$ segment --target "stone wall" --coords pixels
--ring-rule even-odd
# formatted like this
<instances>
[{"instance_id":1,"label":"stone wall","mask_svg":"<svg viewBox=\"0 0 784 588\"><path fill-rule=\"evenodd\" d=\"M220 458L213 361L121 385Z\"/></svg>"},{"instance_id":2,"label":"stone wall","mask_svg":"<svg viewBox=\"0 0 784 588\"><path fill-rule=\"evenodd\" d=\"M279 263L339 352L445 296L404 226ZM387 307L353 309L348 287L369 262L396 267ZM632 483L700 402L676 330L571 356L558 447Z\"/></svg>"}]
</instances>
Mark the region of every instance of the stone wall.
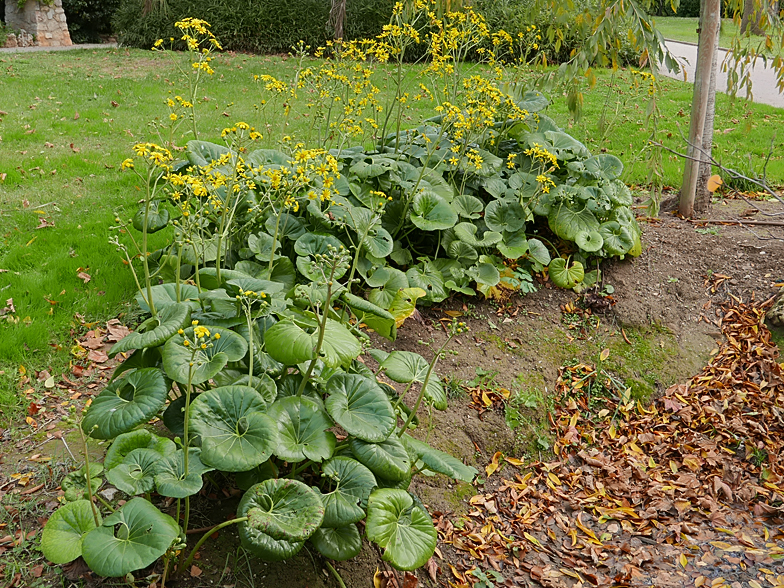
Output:
<instances>
[{"instance_id":1,"label":"stone wall","mask_svg":"<svg viewBox=\"0 0 784 588\"><path fill-rule=\"evenodd\" d=\"M42 46L68 46L72 44L67 26L65 14L62 8L62 0L53 0L51 6L37 0L27 0L23 7L19 7L17 0L5 0L5 22L9 28L21 31L21 35L15 35L12 39L9 35L8 42L20 46L28 46L31 35L35 40L35 45Z\"/></svg>"}]
</instances>

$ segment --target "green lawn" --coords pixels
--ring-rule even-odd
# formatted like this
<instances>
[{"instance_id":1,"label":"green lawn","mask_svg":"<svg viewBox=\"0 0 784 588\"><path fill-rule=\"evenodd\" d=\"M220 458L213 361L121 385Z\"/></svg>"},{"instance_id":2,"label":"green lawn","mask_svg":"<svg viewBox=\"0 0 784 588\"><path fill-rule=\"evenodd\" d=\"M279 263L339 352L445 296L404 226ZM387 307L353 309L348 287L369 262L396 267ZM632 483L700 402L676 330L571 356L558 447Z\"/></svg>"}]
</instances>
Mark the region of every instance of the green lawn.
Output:
<instances>
[{"instance_id":1,"label":"green lawn","mask_svg":"<svg viewBox=\"0 0 784 588\"><path fill-rule=\"evenodd\" d=\"M662 34L667 39L678 41L688 42L697 44L698 38L698 17L655 17L655 26ZM738 25L730 18L723 18L720 33L720 47L725 48L729 48L732 40L738 33ZM758 37L751 37L754 39L761 39Z\"/></svg>"},{"instance_id":2,"label":"green lawn","mask_svg":"<svg viewBox=\"0 0 784 588\"><path fill-rule=\"evenodd\" d=\"M0 313L13 298L15 322L0 319L0 409L16 404L18 367L59 373L67 367L80 320L102 320L130 310L134 282L120 255L109 242L111 224L117 211L126 218L132 215L141 195L134 174L119 172L119 162L130 156L133 143L155 139L148 123L168 117L164 99L183 90L168 56L139 50L111 49L103 50L1 55L0 60L0 171ZM650 137L645 125L646 88L631 90L631 74L621 71L615 76L601 71L597 86L586 93L583 120L570 125L564 97L555 95L548 113L592 150L617 154L627 165L626 182L644 183L648 172L643 148ZM260 96L251 75L269 73L283 77L294 69L295 61L280 56L219 55L213 63L217 74L203 84L198 107L201 138L218 141L221 128L240 119L262 127L256 107ZM777 127L784 123L784 111L718 96L716 154L729 164L740 165L750 152L757 163L764 156ZM663 114L658 139L682 151L680 133L687 134L691 86L672 80L663 80L660 104ZM284 128L281 116L271 113L278 125L265 146L271 146L283 132L299 137L310 124L308 117L293 114ZM664 180L671 185L679 184L681 162L674 156L665 158ZM771 179L784 183L784 167L780 154L782 138L768 168ZM601 133L596 122L603 111L608 124ZM420 101L415 108L429 115L430 109ZM413 80L418 70L412 67L407 76ZM181 145L191 137L185 134L177 139ZM78 276L81 271L90 276L89 283ZM161 241L167 238L165 231L155 236ZM412 121L418 119L417 110L411 110Z\"/></svg>"}]
</instances>

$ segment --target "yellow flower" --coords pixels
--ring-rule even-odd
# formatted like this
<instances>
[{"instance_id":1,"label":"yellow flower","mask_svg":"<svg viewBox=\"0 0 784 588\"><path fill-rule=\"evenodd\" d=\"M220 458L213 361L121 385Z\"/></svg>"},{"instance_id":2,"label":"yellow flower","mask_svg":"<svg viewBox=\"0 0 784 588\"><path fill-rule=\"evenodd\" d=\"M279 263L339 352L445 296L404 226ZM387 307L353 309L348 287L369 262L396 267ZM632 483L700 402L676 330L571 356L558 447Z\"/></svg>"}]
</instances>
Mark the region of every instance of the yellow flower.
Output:
<instances>
[{"instance_id":1,"label":"yellow flower","mask_svg":"<svg viewBox=\"0 0 784 588\"><path fill-rule=\"evenodd\" d=\"M210 336L210 332L208 328L203 326L196 326L194 329L194 335L199 339L206 338Z\"/></svg>"},{"instance_id":2,"label":"yellow flower","mask_svg":"<svg viewBox=\"0 0 784 588\"><path fill-rule=\"evenodd\" d=\"M169 117L171 119L169 120L175 121L178 119L178 115L174 113L171 113Z\"/></svg>"}]
</instances>

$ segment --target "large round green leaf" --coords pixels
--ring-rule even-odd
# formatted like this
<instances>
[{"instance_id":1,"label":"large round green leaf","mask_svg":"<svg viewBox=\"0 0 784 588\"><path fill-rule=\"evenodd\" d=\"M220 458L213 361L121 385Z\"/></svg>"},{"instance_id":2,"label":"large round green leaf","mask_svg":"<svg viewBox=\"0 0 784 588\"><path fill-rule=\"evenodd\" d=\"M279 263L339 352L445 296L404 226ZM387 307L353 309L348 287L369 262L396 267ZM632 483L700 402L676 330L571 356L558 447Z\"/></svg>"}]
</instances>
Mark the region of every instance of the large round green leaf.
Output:
<instances>
[{"instance_id":1,"label":"large round green leaf","mask_svg":"<svg viewBox=\"0 0 784 588\"><path fill-rule=\"evenodd\" d=\"M618 179L623 171L623 164L619 158L610 154L599 154L588 158L583 162L586 172L595 177L600 177L609 180Z\"/></svg>"},{"instance_id":2,"label":"large round green leaf","mask_svg":"<svg viewBox=\"0 0 784 588\"><path fill-rule=\"evenodd\" d=\"M599 231L603 238L604 250L611 255L623 255L629 252L635 244L634 239L628 229L615 221L611 221L602 224Z\"/></svg>"},{"instance_id":3,"label":"large round green leaf","mask_svg":"<svg viewBox=\"0 0 784 588\"><path fill-rule=\"evenodd\" d=\"M408 279L402 271L388 267L381 267L368 277L366 281L368 286L374 288L369 295L369 301L383 309L389 309L395 297L399 291L408 288Z\"/></svg>"},{"instance_id":4,"label":"large round green leaf","mask_svg":"<svg viewBox=\"0 0 784 588\"><path fill-rule=\"evenodd\" d=\"M529 252L529 243L524 230L519 230L515 232L504 232L502 241L497 245L498 249L503 256L509 259L518 259Z\"/></svg>"},{"instance_id":5,"label":"large round green leaf","mask_svg":"<svg viewBox=\"0 0 784 588\"><path fill-rule=\"evenodd\" d=\"M520 204L517 200L503 200L499 199L491 202L486 207L484 219L489 229L500 233L505 231L510 232L515 232L522 228L525 224L526 213Z\"/></svg>"},{"instance_id":6,"label":"large round green leaf","mask_svg":"<svg viewBox=\"0 0 784 588\"><path fill-rule=\"evenodd\" d=\"M387 376L394 381L399 383L424 382L429 366L428 362L419 354L413 352L394 350L381 362L380 367L385 370Z\"/></svg>"},{"instance_id":7,"label":"large round green leaf","mask_svg":"<svg viewBox=\"0 0 784 588\"><path fill-rule=\"evenodd\" d=\"M327 319L321 350L321 359L329 368L336 368L340 366L346 366L359 356L362 351L360 343L342 323L331 319ZM312 336L314 348L317 341L318 335L315 332Z\"/></svg>"},{"instance_id":8,"label":"large round green leaf","mask_svg":"<svg viewBox=\"0 0 784 588\"><path fill-rule=\"evenodd\" d=\"M65 499L70 502L77 501L89 497L87 490L87 468L83 466L79 470L69 473L62 479L60 484L63 491ZM103 470L103 466L98 463L90 463L90 480L91 492L94 494L98 491L103 481L100 475Z\"/></svg>"},{"instance_id":9,"label":"large round green leaf","mask_svg":"<svg viewBox=\"0 0 784 588\"><path fill-rule=\"evenodd\" d=\"M274 539L292 542L301 542L310 538L323 521L324 507L318 494L307 485L295 479L269 479L250 488L243 497L238 508L238 516L248 516L248 521L242 524Z\"/></svg>"},{"instance_id":10,"label":"large round green leaf","mask_svg":"<svg viewBox=\"0 0 784 588\"><path fill-rule=\"evenodd\" d=\"M550 103L549 99L539 92L533 91L526 91L517 102L517 106L521 109L525 110L529 113L534 113L545 109ZM515 91L515 98L517 98L519 94Z\"/></svg>"},{"instance_id":11,"label":"large round green leaf","mask_svg":"<svg viewBox=\"0 0 784 588\"><path fill-rule=\"evenodd\" d=\"M284 211L279 216L274 214L269 217L265 223L265 227L270 235L275 235L277 231L278 240L288 239L295 240L306 232L304 220L299 217Z\"/></svg>"},{"instance_id":12,"label":"large round green leaf","mask_svg":"<svg viewBox=\"0 0 784 588\"><path fill-rule=\"evenodd\" d=\"M479 256L475 248L461 240L454 240L447 248L447 253L450 258L454 259L466 264L470 264L477 260Z\"/></svg>"},{"instance_id":13,"label":"large round green leaf","mask_svg":"<svg viewBox=\"0 0 784 588\"><path fill-rule=\"evenodd\" d=\"M633 198L629 187L620 180L616 179L611 182L611 185L615 188L610 193L610 201L616 206L622 206L631 207L633 203Z\"/></svg>"},{"instance_id":14,"label":"large round green leaf","mask_svg":"<svg viewBox=\"0 0 784 588\"><path fill-rule=\"evenodd\" d=\"M304 542L291 542L284 540L276 540L262 532L249 526L244 523L240 523L238 531L243 548L247 551L265 561L281 561L289 559L298 553L304 545Z\"/></svg>"},{"instance_id":15,"label":"large round green leaf","mask_svg":"<svg viewBox=\"0 0 784 588\"><path fill-rule=\"evenodd\" d=\"M563 202L557 206L553 207L548 217L548 222L551 230L564 240L575 241L577 234L582 231L598 231L599 227L599 222L590 210L588 210L587 205L571 205Z\"/></svg>"},{"instance_id":16,"label":"large round green leaf","mask_svg":"<svg viewBox=\"0 0 784 588\"><path fill-rule=\"evenodd\" d=\"M143 323L145 331L139 330L128 335L115 344L109 352L109 357L114 357L117 353L161 345L187 324L190 319L191 307L186 303L173 303L159 309L158 317L149 319Z\"/></svg>"},{"instance_id":17,"label":"large round green leaf","mask_svg":"<svg viewBox=\"0 0 784 588\"><path fill-rule=\"evenodd\" d=\"M155 483L154 479L156 470L156 465L159 460L163 459L163 455L153 449L140 448L132 451L125 458L122 463L106 472L106 477L109 482L123 492L130 495L136 495L150 492L154 487Z\"/></svg>"},{"instance_id":18,"label":"large round green leaf","mask_svg":"<svg viewBox=\"0 0 784 588\"><path fill-rule=\"evenodd\" d=\"M205 465L200 459L201 450L197 448L189 448L188 463L188 476L185 475L184 452L182 448L172 455L157 462L155 468L155 483L157 491L160 495L176 498L184 498L198 493L203 485L202 474L215 469Z\"/></svg>"},{"instance_id":19,"label":"large round green leaf","mask_svg":"<svg viewBox=\"0 0 784 588\"><path fill-rule=\"evenodd\" d=\"M528 239L529 251L529 257L541 265L546 266L550 263L551 257L547 248L539 239Z\"/></svg>"},{"instance_id":20,"label":"large round green leaf","mask_svg":"<svg viewBox=\"0 0 784 588\"><path fill-rule=\"evenodd\" d=\"M551 261L548 274L552 282L557 286L563 288L572 288L583 280L584 274L584 270L583 265L579 262L574 260L569 267L566 259L561 258L557 258Z\"/></svg>"},{"instance_id":21,"label":"large round green leaf","mask_svg":"<svg viewBox=\"0 0 784 588\"><path fill-rule=\"evenodd\" d=\"M371 232L363 239L362 244L371 255L377 258L384 258L390 254L394 247L394 242L392 237L387 230L379 226Z\"/></svg>"},{"instance_id":22,"label":"large round green leaf","mask_svg":"<svg viewBox=\"0 0 784 588\"><path fill-rule=\"evenodd\" d=\"M44 526L41 538L41 549L45 557L53 563L59 564L67 563L82 555L82 542L84 535L96 527L93 511L88 500L78 500L65 504L53 513ZM99 524L101 519L99 514Z\"/></svg>"},{"instance_id":23,"label":"large round green leaf","mask_svg":"<svg viewBox=\"0 0 784 588\"><path fill-rule=\"evenodd\" d=\"M357 460L367 467L378 477L396 481L402 481L411 477L411 463L409 454L396 435L392 435L380 443L369 443L352 437L349 441L349 445L353 454Z\"/></svg>"},{"instance_id":24,"label":"large round green leaf","mask_svg":"<svg viewBox=\"0 0 784 588\"><path fill-rule=\"evenodd\" d=\"M283 320L276 323L265 332L265 348L272 358L288 366L296 365L315 358L315 344L310 334L290 320Z\"/></svg>"},{"instance_id":25,"label":"large round green leaf","mask_svg":"<svg viewBox=\"0 0 784 588\"><path fill-rule=\"evenodd\" d=\"M164 307L177 304L177 284L173 283L165 283L152 286L151 290L153 303L160 316L160 312ZM183 283L179 283L180 299L180 303L186 303L191 310L195 310L200 307L198 302L199 296L199 290L196 286ZM137 292L135 299L143 311L149 313L150 309L146 301L148 293L146 288L142 291ZM156 327L158 323L151 320L150 324ZM138 332L143 332L141 325ZM149 322L146 320L143 326Z\"/></svg>"},{"instance_id":26,"label":"large round green leaf","mask_svg":"<svg viewBox=\"0 0 784 588\"><path fill-rule=\"evenodd\" d=\"M604 241L600 231L579 231L575 238L575 244L584 251L589 253L598 251L602 248Z\"/></svg>"},{"instance_id":27,"label":"large round green leaf","mask_svg":"<svg viewBox=\"0 0 784 588\"><path fill-rule=\"evenodd\" d=\"M294 247L295 253L300 256L305 256L319 254L323 255L329 252L330 247L334 247L335 249L339 249L345 246L338 238L328 234L305 233L296 240Z\"/></svg>"},{"instance_id":28,"label":"large round green leaf","mask_svg":"<svg viewBox=\"0 0 784 588\"><path fill-rule=\"evenodd\" d=\"M267 404L254 388L243 386L227 386L213 389L202 394L192 402L190 409L190 421L194 433L201 437L201 459L203 463L220 470L233 472L249 470L265 461L270 457L277 442L277 426L264 412Z\"/></svg>"},{"instance_id":29,"label":"large round green leaf","mask_svg":"<svg viewBox=\"0 0 784 588\"><path fill-rule=\"evenodd\" d=\"M199 282L201 287L206 290L212 290L220 288L229 280L241 278L252 278L253 276L245 272L237 270L233 270L225 268L221 268L221 276L219 281L217 274L217 268L213 267L208 267L199 269Z\"/></svg>"},{"instance_id":30,"label":"large round green leaf","mask_svg":"<svg viewBox=\"0 0 784 588\"><path fill-rule=\"evenodd\" d=\"M483 233L480 239L477 234L479 229L475 224L468 222L463 222L456 225L454 230L457 238L474 247L489 247L501 241L502 237L500 232L488 230Z\"/></svg>"},{"instance_id":31,"label":"large round green leaf","mask_svg":"<svg viewBox=\"0 0 784 588\"><path fill-rule=\"evenodd\" d=\"M102 526L95 528L84 536L82 546L82 554L86 564L98 575L109 577L121 577L133 571L147 567L165 553L179 535L180 528L173 518L161 512L144 498L134 498L103 521Z\"/></svg>"},{"instance_id":32,"label":"large round green leaf","mask_svg":"<svg viewBox=\"0 0 784 588\"><path fill-rule=\"evenodd\" d=\"M458 215L449 203L443 198L431 190L421 190L414 197L412 204L410 219L413 224L422 230L429 231L444 230L453 227L458 219Z\"/></svg>"},{"instance_id":33,"label":"large round green leaf","mask_svg":"<svg viewBox=\"0 0 784 588\"><path fill-rule=\"evenodd\" d=\"M335 435L326 429L332 428L333 424L326 413L319 406L316 401L305 397L289 396L291 397L280 398L268 408L267 414L277 425L279 438L275 455L281 459L290 462L297 462L307 459L318 462L325 460L332 456L336 443Z\"/></svg>"},{"instance_id":34,"label":"large round green leaf","mask_svg":"<svg viewBox=\"0 0 784 588\"><path fill-rule=\"evenodd\" d=\"M415 439L407 434L403 434L401 439L409 454L414 455L423 462L427 469L433 472L440 473L452 478L469 483L471 483L476 476L478 472L475 468L466 465L452 455L433 448L428 444Z\"/></svg>"},{"instance_id":35,"label":"large round green leaf","mask_svg":"<svg viewBox=\"0 0 784 588\"><path fill-rule=\"evenodd\" d=\"M406 274L411 288L420 288L426 292L426 300L436 303L442 301L448 296L448 292L444 285L443 275L428 261L424 261L417 265L407 270Z\"/></svg>"},{"instance_id":36,"label":"large round green leaf","mask_svg":"<svg viewBox=\"0 0 784 588\"><path fill-rule=\"evenodd\" d=\"M163 456L169 456L175 449L175 443L169 439L154 434L144 429L137 429L120 435L116 437L107 451L104 460L104 467L108 471L115 467L124 461L125 457L130 454L133 450L143 448L155 450Z\"/></svg>"},{"instance_id":37,"label":"large round green leaf","mask_svg":"<svg viewBox=\"0 0 784 588\"><path fill-rule=\"evenodd\" d=\"M484 208L484 204L480 199L468 194L458 194L453 200L452 205L460 217L471 219L478 219Z\"/></svg>"},{"instance_id":38,"label":"large round green leaf","mask_svg":"<svg viewBox=\"0 0 784 588\"><path fill-rule=\"evenodd\" d=\"M367 538L384 548L383 559L389 562L396 568L402 570L414 570L424 565L434 553L437 540L437 534L430 517L426 510L414 501L407 491L392 489L377 489L370 496L368 503L368 513L366 529Z\"/></svg>"},{"instance_id":39,"label":"large round green leaf","mask_svg":"<svg viewBox=\"0 0 784 588\"><path fill-rule=\"evenodd\" d=\"M147 233L154 233L166 227L170 218L170 214L168 208L161 208L159 200L154 200L150 202L149 209L147 213L147 220L146 225ZM145 206L143 202L132 220L133 227L140 232L144 230L145 226Z\"/></svg>"},{"instance_id":40,"label":"large round green leaf","mask_svg":"<svg viewBox=\"0 0 784 588\"><path fill-rule=\"evenodd\" d=\"M362 538L355 524L352 524L335 528L323 527L319 528L310 539L310 543L326 558L337 561L344 561L352 559L360 553L362 546Z\"/></svg>"},{"instance_id":41,"label":"large round green leaf","mask_svg":"<svg viewBox=\"0 0 784 588\"><path fill-rule=\"evenodd\" d=\"M329 395L325 402L325 407L332 418L348 433L360 439L370 442L380 442L387 438L395 428L395 418L392 406L387 397L375 381L356 374L337 373L329 379L326 385L326 391Z\"/></svg>"},{"instance_id":42,"label":"large round green leaf","mask_svg":"<svg viewBox=\"0 0 784 588\"><path fill-rule=\"evenodd\" d=\"M500 280L500 273L494 264L487 261L481 261L467 270L466 274L479 284L491 287L497 285ZM487 257L485 255L479 258L480 260Z\"/></svg>"},{"instance_id":43,"label":"large round green leaf","mask_svg":"<svg viewBox=\"0 0 784 588\"><path fill-rule=\"evenodd\" d=\"M168 391L168 385L161 370L156 368L145 368L128 372L127 376L114 381L105 388L93 401L86 413L82 422L82 428L89 436L99 439L110 439L128 431L152 418L164 407Z\"/></svg>"},{"instance_id":44,"label":"large round green leaf","mask_svg":"<svg viewBox=\"0 0 784 588\"><path fill-rule=\"evenodd\" d=\"M245 357L248 349L247 343L244 338L232 331L218 327L209 327L210 335L209 340L205 340L206 349L199 345L194 345L194 328L190 327L181 334L177 334L167 341L164 347L163 358L163 366L168 376L179 383L196 385L207 381L217 374L229 361L238 361ZM214 337L220 334L220 338Z\"/></svg>"},{"instance_id":45,"label":"large round green leaf","mask_svg":"<svg viewBox=\"0 0 784 588\"><path fill-rule=\"evenodd\" d=\"M339 527L362 520L365 515L364 507L372 489L376 486L376 480L372 472L366 467L352 458L340 456L335 457L324 463L321 474L326 478L331 479L335 486L331 492L322 493L321 499L325 509L322 527Z\"/></svg>"}]
</instances>

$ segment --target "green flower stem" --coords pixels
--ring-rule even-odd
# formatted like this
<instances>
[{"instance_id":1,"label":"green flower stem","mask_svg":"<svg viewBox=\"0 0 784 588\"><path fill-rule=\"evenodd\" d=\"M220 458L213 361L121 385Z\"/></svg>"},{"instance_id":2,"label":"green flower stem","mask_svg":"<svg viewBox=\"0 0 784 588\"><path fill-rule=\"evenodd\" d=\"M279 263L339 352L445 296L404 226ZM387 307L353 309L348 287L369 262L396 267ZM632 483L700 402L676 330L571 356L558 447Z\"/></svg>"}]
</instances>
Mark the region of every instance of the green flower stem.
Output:
<instances>
[{"instance_id":1,"label":"green flower stem","mask_svg":"<svg viewBox=\"0 0 784 588\"><path fill-rule=\"evenodd\" d=\"M426 389L433 371L443 350L455 335L451 334L438 350L430 364L427 373L416 402L408 418L403 426L398 433L398 437L402 437L415 417L418 410L424 397Z\"/></svg>"},{"instance_id":2,"label":"green flower stem","mask_svg":"<svg viewBox=\"0 0 784 588\"><path fill-rule=\"evenodd\" d=\"M79 425L79 429L83 446L85 461L85 466L86 484L89 501L91 506L96 527L100 527L100 523L97 509L93 501L93 496L90 472L90 461L87 444L83 429Z\"/></svg>"},{"instance_id":3,"label":"green flower stem","mask_svg":"<svg viewBox=\"0 0 784 588\"><path fill-rule=\"evenodd\" d=\"M177 303L181 303L180 277L181 270L182 248L182 243L178 242L177 245L178 249L175 281L176 287L176 299Z\"/></svg>"},{"instance_id":4,"label":"green flower stem","mask_svg":"<svg viewBox=\"0 0 784 588\"><path fill-rule=\"evenodd\" d=\"M393 410L395 410L396 411L398 407L402 402L405 397L408 393L412 386L414 382L413 379L407 386L402 395L398 396L398 398L393 405Z\"/></svg>"},{"instance_id":5,"label":"green flower stem","mask_svg":"<svg viewBox=\"0 0 784 588\"><path fill-rule=\"evenodd\" d=\"M156 318L157 314L153 301L151 287L152 289L148 259L148 220L151 201L151 193L149 185L150 175L146 183L147 187L147 197L145 200L145 208L143 225L142 230L142 241L141 254L144 271L147 294L147 302L152 316Z\"/></svg>"},{"instance_id":6,"label":"green flower stem","mask_svg":"<svg viewBox=\"0 0 784 588\"><path fill-rule=\"evenodd\" d=\"M336 580L341 588L347 588L342 578L335 568L327 561L325 561L325 564Z\"/></svg>"},{"instance_id":7,"label":"green flower stem","mask_svg":"<svg viewBox=\"0 0 784 588\"><path fill-rule=\"evenodd\" d=\"M270 259L268 265L268 280L272 274L273 265L275 257L275 252L279 231L280 220L282 216L283 212L282 210L278 213L275 228L275 232L273 236L273 240L271 248ZM274 206L273 211L274 213Z\"/></svg>"},{"instance_id":8,"label":"green flower stem","mask_svg":"<svg viewBox=\"0 0 784 588\"><path fill-rule=\"evenodd\" d=\"M99 495L97 494L94 496L108 509L112 512L115 512L115 509L104 499ZM147 495L149 501L149 492Z\"/></svg>"},{"instance_id":9,"label":"green flower stem","mask_svg":"<svg viewBox=\"0 0 784 588\"><path fill-rule=\"evenodd\" d=\"M323 312L319 326L319 335L315 349L314 358L309 364L308 369L297 391L297 397L301 397L306 385L312 374L313 369L320 353L324 338L326 327L326 323L328 319L329 309L332 296L332 284L333 278L337 264L334 264L331 269L329 277L327 281L327 293Z\"/></svg>"},{"instance_id":10,"label":"green flower stem","mask_svg":"<svg viewBox=\"0 0 784 588\"><path fill-rule=\"evenodd\" d=\"M191 564L198 550L207 540L211 535L225 527L242 522L248 521L248 517L241 517L226 521L207 531L196 544L186 560L184 562L182 566L183 570L187 569Z\"/></svg>"},{"instance_id":11,"label":"green flower stem","mask_svg":"<svg viewBox=\"0 0 784 588\"><path fill-rule=\"evenodd\" d=\"M249 385L253 387L253 368L254 362L253 333L251 317L251 310L250 305L243 301L242 304L248 328L249 336L249 369L248 373L249 379Z\"/></svg>"},{"instance_id":12,"label":"green flower stem","mask_svg":"<svg viewBox=\"0 0 784 588\"><path fill-rule=\"evenodd\" d=\"M296 475L308 468L313 462L310 460L305 460L305 461L292 468L292 469L286 477L288 478L292 478Z\"/></svg>"},{"instance_id":13,"label":"green flower stem","mask_svg":"<svg viewBox=\"0 0 784 588\"><path fill-rule=\"evenodd\" d=\"M186 391L186 400L184 409L183 436L182 441L184 454L183 465L184 476L187 477L189 472L189 410L192 388L193 366L193 362L196 352L195 348L192 352L189 370L188 381ZM187 532L189 521L190 508L189 497L185 497L183 526L183 530ZM177 522L179 523L179 512Z\"/></svg>"}]
</instances>

